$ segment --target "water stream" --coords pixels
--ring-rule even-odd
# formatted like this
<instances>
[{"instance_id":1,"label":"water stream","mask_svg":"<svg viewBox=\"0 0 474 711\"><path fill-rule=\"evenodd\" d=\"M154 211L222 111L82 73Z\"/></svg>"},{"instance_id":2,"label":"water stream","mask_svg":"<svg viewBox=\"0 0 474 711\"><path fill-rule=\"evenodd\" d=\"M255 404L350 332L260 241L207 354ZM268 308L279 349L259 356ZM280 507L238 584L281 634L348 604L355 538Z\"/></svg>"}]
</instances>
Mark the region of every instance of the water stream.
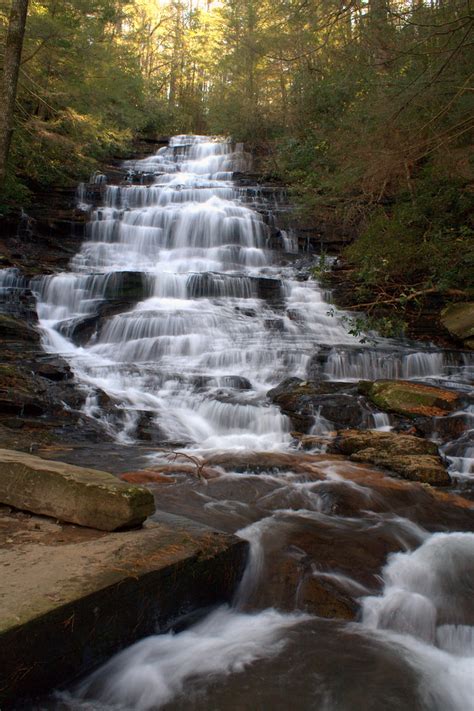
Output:
<instances>
[{"instance_id":1,"label":"water stream","mask_svg":"<svg viewBox=\"0 0 474 711\"><path fill-rule=\"evenodd\" d=\"M362 346L330 311L327 297L314 280L301 280L294 236L275 227L286 202L281 192L238 185L232 174L248 168L248 155L229 141L196 136L177 136L154 156L124 164L126 179L122 185L107 185L102 175L95 178L103 193L103 205L93 209L83 188L78 198L90 213L86 239L67 273L44 277L39 286L38 310L46 350L64 355L87 394L86 412L125 445L133 443L145 426L161 445L198 455L239 452L283 453L291 451L290 421L266 397L267 391L289 376L307 377L319 351L318 377L335 380L410 378L468 389L473 365L465 355L380 338L375 345ZM435 511L427 493L404 486L374 485L362 467L323 457L318 465L324 476L316 479L284 467L262 466L260 472L229 470L208 482L184 475L159 486L159 507L245 537L250 543L250 560L232 606L216 609L185 631L151 636L116 656L73 690L56 698L55 709L197 709L236 710L297 708L330 711L395 710L468 711L474 707L474 523L467 510L457 521L447 509ZM453 473L467 482L473 477L473 448L466 434L446 447ZM307 600L329 587L337 586L338 621L305 613ZM367 428L391 429L390 418L382 413L368 413ZM313 433L324 433L333 426L315 411ZM360 603L358 622L351 621L350 600ZM150 450L150 463L164 461L164 453Z\"/></svg>"}]
</instances>

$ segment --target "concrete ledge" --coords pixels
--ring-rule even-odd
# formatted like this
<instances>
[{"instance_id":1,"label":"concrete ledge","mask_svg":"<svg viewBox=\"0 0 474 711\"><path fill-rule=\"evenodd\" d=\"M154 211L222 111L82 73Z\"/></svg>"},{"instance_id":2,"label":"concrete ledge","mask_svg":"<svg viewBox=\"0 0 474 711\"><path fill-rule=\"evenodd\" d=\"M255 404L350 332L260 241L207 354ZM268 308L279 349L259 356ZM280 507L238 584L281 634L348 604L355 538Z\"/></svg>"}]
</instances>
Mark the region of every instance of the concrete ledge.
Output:
<instances>
[{"instance_id":1,"label":"concrete ledge","mask_svg":"<svg viewBox=\"0 0 474 711\"><path fill-rule=\"evenodd\" d=\"M233 536L218 532L180 517L159 513L159 520L147 523L143 529L121 533L105 533L56 524L49 520L3 510L0 514L0 531L8 529L9 533L0 552L0 564L4 573L0 579L0 705L3 710L25 698L32 699L91 670L121 648L167 625L176 617L201 607L229 600L241 576L246 559L247 543Z\"/></svg>"},{"instance_id":2,"label":"concrete ledge","mask_svg":"<svg viewBox=\"0 0 474 711\"><path fill-rule=\"evenodd\" d=\"M111 531L140 525L155 509L153 496L150 491L142 487L125 484L110 473L42 459L38 457L14 450L0 449L0 503L10 505L19 509L102 530Z\"/></svg>"}]
</instances>

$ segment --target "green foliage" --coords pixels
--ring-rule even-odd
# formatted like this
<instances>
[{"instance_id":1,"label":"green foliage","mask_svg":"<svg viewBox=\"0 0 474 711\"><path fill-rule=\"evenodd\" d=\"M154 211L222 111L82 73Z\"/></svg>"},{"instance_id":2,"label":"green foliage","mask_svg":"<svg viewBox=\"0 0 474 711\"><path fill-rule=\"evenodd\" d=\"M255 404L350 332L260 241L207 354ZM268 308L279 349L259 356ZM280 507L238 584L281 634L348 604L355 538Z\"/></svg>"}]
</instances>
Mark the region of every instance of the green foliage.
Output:
<instances>
[{"instance_id":1,"label":"green foliage","mask_svg":"<svg viewBox=\"0 0 474 711\"><path fill-rule=\"evenodd\" d=\"M156 92L156 82L163 79L158 75L148 80L143 72L142 37L138 40L132 29L143 6L142 0L128 4L118 3L114 0L69 0L59 3L55 0L31 0L24 45L17 100L18 108L10 158L10 172L14 174L15 191L6 185L3 202L21 203L22 192L19 186L72 182L85 178L97 167L97 161L124 154L134 135L141 132L151 134L166 131L175 119L164 96ZM0 17L0 42L7 30Z\"/></svg>"},{"instance_id":2,"label":"green foliage","mask_svg":"<svg viewBox=\"0 0 474 711\"><path fill-rule=\"evenodd\" d=\"M328 257L327 253L323 251L318 257L315 265L313 265L310 271L312 278L317 279L323 286L327 283L329 275L331 271L332 260Z\"/></svg>"},{"instance_id":3,"label":"green foliage","mask_svg":"<svg viewBox=\"0 0 474 711\"><path fill-rule=\"evenodd\" d=\"M26 207L29 205L31 196L30 190L12 173L6 175L6 180L3 192L0 196L0 217L4 217L10 213Z\"/></svg>"},{"instance_id":4,"label":"green foliage","mask_svg":"<svg viewBox=\"0 0 474 711\"><path fill-rule=\"evenodd\" d=\"M374 344L377 342L376 333L386 338L400 338L404 336L408 325L404 319L395 313L389 316L356 315L352 316L344 315L337 317L342 326L346 329L349 334L359 339L360 343L367 343ZM336 317L336 313L335 309L331 309L327 312L329 316Z\"/></svg>"},{"instance_id":5,"label":"green foliage","mask_svg":"<svg viewBox=\"0 0 474 711\"><path fill-rule=\"evenodd\" d=\"M419 290L436 285L440 292L451 288L464 289L472 288L472 276L474 268L474 197L464 184L453 179L435 179L429 174L418 182L416 195L403 194L389 209L378 207L369 213L359 237L345 252L347 259L356 266L356 277L368 287L401 285L402 289L400 295L403 299L404 286L416 285Z\"/></svg>"}]
</instances>

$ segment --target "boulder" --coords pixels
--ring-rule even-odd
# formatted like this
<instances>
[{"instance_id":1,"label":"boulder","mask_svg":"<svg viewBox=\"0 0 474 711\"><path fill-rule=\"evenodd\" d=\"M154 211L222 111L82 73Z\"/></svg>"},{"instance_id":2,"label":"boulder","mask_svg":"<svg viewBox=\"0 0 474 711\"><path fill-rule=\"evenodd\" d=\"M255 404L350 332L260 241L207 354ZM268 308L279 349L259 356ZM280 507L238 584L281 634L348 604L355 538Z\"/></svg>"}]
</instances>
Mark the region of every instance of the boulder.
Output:
<instances>
[{"instance_id":1,"label":"boulder","mask_svg":"<svg viewBox=\"0 0 474 711\"><path fill-rule=\"evenodd\" d=\"M108 531L139 526L155 509L153 496L146 488L128 485L106 472L45 460L32 455L10 450L0 449L0 502L22 510L49 516L64 521L102 530Z\"/></svg>"},{"instance_id":2,"label":"boulder","mask_svg":"<svg viewBox=\"0 0 474 711\"><path fill-rule=\"evenodd\" d=\"M358 431L354 430L340 431L332 447L336 452L349 455L369 447L388 454L397 455L438 455L437 445L432 442L411 435L399 434L374 430Z\"/></svg>"},{"instance_id":3,"label":"boulder","mask_svg":"<svg viewBox=\"0 0 474 711\"><path fill-rule=\"evenodd\" d=\"M382 432L370 430L365 432L355 431L344 431L340 432L331 447L332 450L349 456L352 461L368 463L385 468L406 479L438 486L450 485L451 480L434 443L409 435L396 434L391 432Z\"/></svg>"},{"instance_id":4,"label":"boulder","mask_svg":"<svg viewBox=\"0 0 474 711\"><path fill-rule=\"evenodd\" d=\"M283 411L290 419L295 429L302 433L308 433L315 421L316 415L334 424L334 430L347 427L351 428L363 426L367 419L370 408L364 398L357 392L357 388L352 383L327 381L320 382L314 381L304 381L298 378L288 378L267 393L267 397Z\"/></svg>"},{"instance_id":5,"label":"boulder","mask_svg":"<svg viewBox=\"0 0 474 711\"><path fill-rule=\"evenodd\" d=\"M442 486L449 485L451 482L449 475L438 456L422 455L409 456L385 454L374 449L368 448L350 455L353 461L365 462L373 464L377 466L386 468L406 479L417 481L435 486Z\"/></svg>"},{"instance_id":6,"label":"boulder","mask_svg":"<svg viewBox=\"0 0 474 711\"><path fill-rule=\"evenodd\" d=\"M442 311L440 320L443 326L454 336L463 342L464 346L474 350L474 302L464 302L449 305Z\"/></svg>"},{"instance_id":7,"label":"boulder","mask_svg":"<svg viewBox=\"0 0 474 711\"><path fill-rule=\"evenodd\" d=\"M443 416L460 407L460 394L454 391L404 380L378 380L373 382L363 380L359 384L359 391L370 399L381 410L397 413L408 417L425 416L434 417Z\"/></svg>"}]
</instances>

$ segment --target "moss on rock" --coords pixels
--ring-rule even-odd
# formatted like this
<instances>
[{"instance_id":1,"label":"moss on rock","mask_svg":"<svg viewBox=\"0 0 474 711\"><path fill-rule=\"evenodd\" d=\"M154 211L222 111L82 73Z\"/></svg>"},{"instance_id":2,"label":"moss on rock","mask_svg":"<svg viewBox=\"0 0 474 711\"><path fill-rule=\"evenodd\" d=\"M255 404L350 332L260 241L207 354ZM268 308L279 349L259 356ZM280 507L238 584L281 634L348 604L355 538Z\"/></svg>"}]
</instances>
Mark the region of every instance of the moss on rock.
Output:
<instances>
[{"instance_id":1,"label":"moss on rock","mask_svg":"<svg viewBox=\"0 0 474 711\"><path fill-rule=\"evenodd\" d=\"M454 410L459 402L459 393L450 390L402 380L381 380L372 382L363 380L359 384L359 391L370 399L379 409L411 417L420 416L442 416Z\"/></svg>"},{"instance_id":2,"label":"moss on rock","mask_svg":"<svg viewBox=\"0 0 474 711\"><path fill-rule=\"evenodd\" d=\"M450 485L450 477L438 453L437 446L432 442L409 435L404 435L388 432L370 431L340 431L331 449L349 456L352 461L369 463L379 467L383 467L406 479L436 486Z\"/></svg>"}]
</instances>

